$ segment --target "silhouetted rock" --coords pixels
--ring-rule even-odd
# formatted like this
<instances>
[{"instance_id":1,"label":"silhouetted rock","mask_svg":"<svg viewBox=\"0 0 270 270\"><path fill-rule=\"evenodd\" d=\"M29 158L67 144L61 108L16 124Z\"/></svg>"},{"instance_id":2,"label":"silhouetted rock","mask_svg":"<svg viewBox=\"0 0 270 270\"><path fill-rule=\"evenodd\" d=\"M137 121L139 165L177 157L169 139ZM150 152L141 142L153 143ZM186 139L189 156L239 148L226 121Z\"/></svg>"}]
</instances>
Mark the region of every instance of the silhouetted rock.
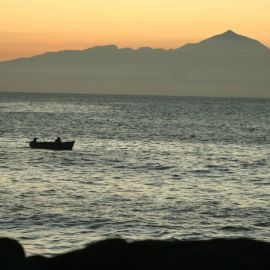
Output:
<instances>
[{"instance_id":1,"label":"silhouetted rock","mask_svg":"<svg viewBox=\"0 0 270 270\"><path fill-rule=\"evenodd\" d=\"M43 256L37 255L36 256L32 256L28 257L25 263L25 270L45 270L50 269L49 259Z\"/></svg>"},{"instance_id":2,"label":"silhouetted rock","mask_svg":"<svg viewBox=\"0 0 270 270\"><path fill-rule=\"evenodd\" d=\"M25 266L24 265L25 259L25 255L24 250L20 243L15 240L7 238L0 238L0 269L25 269L21 267Z\"/></svg>"},{"instance_id":3,"label":"silhouetted rock","mask_svg":"<svg viewBox=\"0 0 270 270\"><path fill-rule=\"evenodd\" d=\"M113 239L105 240L90 244L85 248L59 255L49 258L41 256L31 256L26 258L22 247L19 243L13 240L5 238L0 240L1 262L0 269L45 270L85 270L96 269L100 270L104 269L135 270L154 269L209 270L270 270L270 244L265 242L248 239L219 239L199 241L182 241L148 240L128 242L121 239Z\"/></svg>"}]
</instances>

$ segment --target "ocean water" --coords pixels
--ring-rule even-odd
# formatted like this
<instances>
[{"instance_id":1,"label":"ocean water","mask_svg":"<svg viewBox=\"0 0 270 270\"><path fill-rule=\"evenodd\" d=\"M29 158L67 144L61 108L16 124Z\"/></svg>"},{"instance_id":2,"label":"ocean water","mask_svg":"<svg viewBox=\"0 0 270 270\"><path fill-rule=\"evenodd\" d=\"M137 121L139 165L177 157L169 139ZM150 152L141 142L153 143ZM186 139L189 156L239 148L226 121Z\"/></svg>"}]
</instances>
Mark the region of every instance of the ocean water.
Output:
<instances>
[{"instance_id":1,"label":"ocean water","mask_svg":"<svg viewBox=\"0 0 270 270\"><path fill-rule=\"evenodd\" d=\"M87 95L0 93L0 235L15 238L25 246L27 254L51 255L82 247L89 242L110 237L122 237L128 239L204 239L220 237L248 237L270 241L270 99L245 99L182 97L116 96ZM59 135L64 140L76 140L73 151L34 150L28 147L28 142L36 136L40 140L53 140Z\"/></svg>"}]
</instances>

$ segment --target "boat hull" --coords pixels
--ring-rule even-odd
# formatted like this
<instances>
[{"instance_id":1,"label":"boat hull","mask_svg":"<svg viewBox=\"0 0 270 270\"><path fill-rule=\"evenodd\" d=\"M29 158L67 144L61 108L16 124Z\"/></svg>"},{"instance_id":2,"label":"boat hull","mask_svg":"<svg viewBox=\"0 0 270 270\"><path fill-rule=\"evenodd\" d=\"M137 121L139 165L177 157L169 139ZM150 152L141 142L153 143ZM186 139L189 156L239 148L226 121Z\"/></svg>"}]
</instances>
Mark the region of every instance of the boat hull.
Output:
<instances>
[{"instance_id":1,"label":"boat hull","mask_svg":"<svg viewBox=\"0 0 270 270\"><path fill-rule=\"evenodd\" d=\"M54 142L30 142L29 144L31 148L37 149L41 149L58 150L72 150L72 149L74 145L75 141L72 141L68 142L60 142L62 143Z\"/></svg>"}]
</instances>

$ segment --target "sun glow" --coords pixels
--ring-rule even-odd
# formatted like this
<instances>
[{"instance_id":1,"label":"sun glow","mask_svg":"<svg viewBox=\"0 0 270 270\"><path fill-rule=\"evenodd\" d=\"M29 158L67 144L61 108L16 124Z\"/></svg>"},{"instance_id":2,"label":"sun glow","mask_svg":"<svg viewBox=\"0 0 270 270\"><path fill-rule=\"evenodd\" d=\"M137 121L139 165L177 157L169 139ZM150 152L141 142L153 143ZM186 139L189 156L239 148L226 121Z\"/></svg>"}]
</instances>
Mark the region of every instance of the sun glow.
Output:
<instances>
[{"instance_id":1,"label":"sun glow","mask_svg":"<svg viewBox=\"0 0 270 270\"><path fill-rule=\"evenodd\" d=\"M233 1L193 0L150 0L146 1L138 0L33 0L24 1L20 0L0 0L0 60L5 60L23 56L29 56L47 51L55 51L65 49L82 49L97 45L115 44L121 47L131 47L135 48L143 46L171 48L178 47L189 42L195 42L215 34L231 29L237 32L259 40L270 47L269 33L270 27L269 11L270 7L270 0L237 0Z\"/></svg>"}]
</instances>

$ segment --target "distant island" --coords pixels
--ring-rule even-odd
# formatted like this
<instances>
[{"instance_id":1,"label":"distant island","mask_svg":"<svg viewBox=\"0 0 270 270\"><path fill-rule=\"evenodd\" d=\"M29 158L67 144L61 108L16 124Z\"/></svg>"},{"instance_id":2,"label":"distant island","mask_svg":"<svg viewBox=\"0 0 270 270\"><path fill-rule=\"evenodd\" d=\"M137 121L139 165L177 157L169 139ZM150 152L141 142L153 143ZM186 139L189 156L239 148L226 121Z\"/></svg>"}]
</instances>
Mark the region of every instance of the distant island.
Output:
<instances>
[{"instance_id":1,"label":"distant island","mask_svg":"<svg viewBox=\"0 0 270 270\"><path fill-rule=\"evenodd\" d=\"M56 52L50 52L28 58L20 58L12 61L0 62L0 91L15 92L19 91L32 92L53 92L109 94L164 95L189 96L214 96L237 97L270 97L270 49L258 41L238 34L230 30L220 34L216 35L200 42L186 45L176 49L154 49L146 47L137 49L125 48L120 49L114 45L93 47L88 49L79 51L71 50Z\"/></svg>"}]
</instances>

